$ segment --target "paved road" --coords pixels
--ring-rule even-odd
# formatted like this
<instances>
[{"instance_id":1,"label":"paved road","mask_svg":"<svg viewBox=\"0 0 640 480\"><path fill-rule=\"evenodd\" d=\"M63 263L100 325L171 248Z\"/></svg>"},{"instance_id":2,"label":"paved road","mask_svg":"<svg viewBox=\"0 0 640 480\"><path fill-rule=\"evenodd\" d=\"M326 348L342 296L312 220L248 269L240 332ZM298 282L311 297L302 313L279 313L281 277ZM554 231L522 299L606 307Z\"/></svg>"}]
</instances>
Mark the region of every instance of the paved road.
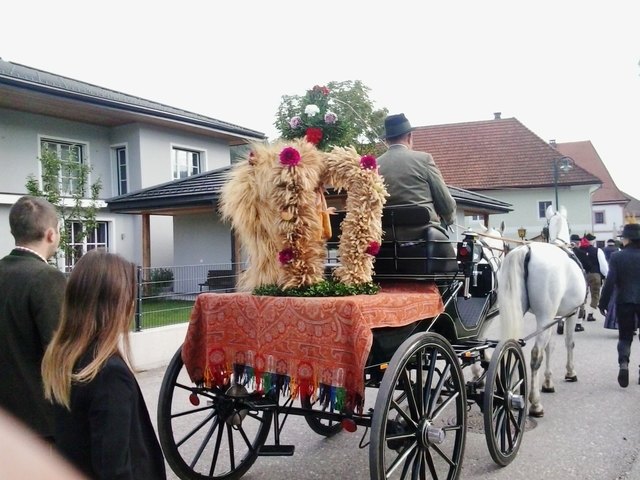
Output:
<instances>
[{"instance_id":1,"label":"paved road","mask_svg":"<svg viewBox=\"0 0 640 480\"><path fill-rule=\"evenodd\" d=\"M576 341L575 360L579 381L575 383L564 383L565 348L561 337L553 333L556 348L552 358L556 384L556 394L542 394L546 417L529 422L519 454L512 464L504 468L496 466L489 455L482 430L482 418L476 405L471 411L461 479L514 480L537 478L552 479L625 480L640 479L640 407L640 386L637 382L637 369L633 366L630 386L626 389L620 388L617 383L616 331L604 330L602 317L598 316L598 321L585 323L586 331L575 334ZM330 439L316 436L301 418L289 419L282 436L282 443L296 445L296 453L291 457L261 457L243 478L247 480L280 478L329 479L335 478L368 479L368 448L358 448L364 428L354 433L342 433ZM159 388L164 372L162 368L139 373L138 378L154 421ZM640 364L640 345L635 341L632 347L632 366ZM526 317L526 334L534 330L535 320ZM533 341L529 341L525 349L527 358ZM377 392L373 390L368 395L373 398ZM179 478L170 472L169 479ZM492 330L498 325L495 320Z\"/></svg>"}]
</instances>

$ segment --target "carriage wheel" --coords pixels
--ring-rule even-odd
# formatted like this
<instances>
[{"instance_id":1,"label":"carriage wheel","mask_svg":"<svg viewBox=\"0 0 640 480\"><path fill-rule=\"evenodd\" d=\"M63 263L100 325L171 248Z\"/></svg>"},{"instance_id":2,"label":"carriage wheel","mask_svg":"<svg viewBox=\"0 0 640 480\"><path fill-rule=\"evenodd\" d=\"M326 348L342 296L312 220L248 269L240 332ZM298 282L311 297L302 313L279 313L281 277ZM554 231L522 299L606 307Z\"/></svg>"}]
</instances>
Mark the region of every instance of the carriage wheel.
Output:
<instances>
[{"instance_id":1,"label":"carriage wheel","mask_svg":"<svg viewBox=\"0 0 640 480\"><path fill-rule=\"evenodd\" d=\"M460 475L466 436L466 393L463 376L457 356L448 341L436 333L421 333L409 337L396 351L383 378L375 404L372 425L370 452L370 466L371 478L376 480L413 478L456 479Z\"/></svg>"},{"instance_id":2,"label":"carriage wheel","mask_svg":"<svg viewBox=\"0 0 640 480\"><path fill-rule=\"evenodd\" d=\"M310 428L317 434L327 437L331 437L342 431L342 426L339 421L323 419L319 418L312 413L305 415L305 419ZM301 401L302 407L311 410L319 408L319 401L311 402L310 398L304 397Z\"/></svg>"},{"instance_id":3,"label":"carriage wheel","mask_svg":"<svg viewBox=\"0 0 640 480\"><path fill-rule=\"evenodd\" d=\"M158 411L158 429L160 441L166 460L174 472L183 480L220 479L228 480L240 478L255 461L260 447L264 444L269 432L273 412L248 408L240 398L246 395L246 388L235 384L225 392L196 386L191 382L182 361L180 348L173 357L165 373L159 394Z\"/></svg>"},{"instance_id":4,"label":"carriage wheel","mask_svg":"<svg viewBox=\"0 0 640 480\"><path fill-rule=\"evenodd\" d=\"M485 436L488 448L492 458L500 466L507 466L516 456L521 444L526 421L527 371L523 352L519 344L514 339L499 342L492 356L488 371L483 403Z\"/></svg>"}]
</instances>

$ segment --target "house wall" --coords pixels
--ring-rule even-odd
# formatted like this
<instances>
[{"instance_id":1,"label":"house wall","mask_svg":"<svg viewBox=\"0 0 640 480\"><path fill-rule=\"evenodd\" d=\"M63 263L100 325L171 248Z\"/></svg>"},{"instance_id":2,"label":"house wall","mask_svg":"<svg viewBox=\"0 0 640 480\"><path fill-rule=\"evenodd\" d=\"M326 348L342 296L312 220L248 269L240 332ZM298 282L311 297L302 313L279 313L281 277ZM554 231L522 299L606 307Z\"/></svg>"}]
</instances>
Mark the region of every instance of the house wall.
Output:
<instances>
[{"instance_id":1,"label":"house wall","mask_svg":"<svg viewBox=\"0 0 640 480\"><path fill-rule=\"evenodd\" d=\"M167 182L172 180L171 160L173 146L202 152L201 161L201 170L206 171L222 167L230 164L230 150L227 144L218 140L204 136L184 133L165 128L140 125L140 165L144 176L142 180L141 189Z\"/></svg>"},{"instance_id":2,"label":"house wall","mask_svg":"<svg viewBox=\"0 0 640 480\"><path fill-rule=\"evenodd\" d=\"M174 217L174 242L176 246L175 253L176 265L190 265L224 263L230 263L232 250L231 233L228 225L221 223L219 217L212 208L211 214L203 214L183 215Z\"/></svg>"},{"instance_id":3,"label":"house wall","mask_svg":"<svg viewBox=\"0 0 640 480\"><path fill-rule=\"evenodd\" d=\"M9 169L5 169L0 177L0 192L24 194L26 190L25 185L28 174L40 176L40 168L38 159L40 155L40 137L47 137L75 141L86 144L87 148L88 161L92 168L89 178L91 184L100 177L104 191L110 192L112 188L112 182L109 157L109 129L103 127L64 120L56 118L4 109L0 109L0 164L13 166Z\"/></svg>"},{"instance_id":4,"label":"house wall","mask_svg":"<svg viewBox=\"0 0 640 480\"><path fill-rule=\"evenodd\" d=\"M204 136L136 123L110 128L0 108L0 165L13 165L4 171L0 178L0 246L5 253L13 247L13 239L9 233L8 216L10 206L22 195L26 193L25 185L29 174L40 176L39 154L40 137L46 137L77 142L87 145L86 156L91 167L90 182L100 179L102 183L101 199L118 195L116 161L113 148L123 146L127 148L128 192L172 181L172 148L176 146L201 151L202 172L230 164L229 146L224 142ZM142 221L139 215L113 215L104 209L98 213L98 220L110 222L110 246L112 250L139 264L142 260ZM178 264L181 253L174 257L173 217L164 216L151 216L151 265L157 266ZM216 256L203 249L202 257L204 262L215 260ZM228 228L225 234L216 233L226 245L230 245ZM230 261L226 258L219 261Z\"/></svg>"},{"instance_id":5,"label":"house wall","mask_svg":"<svg viewBox=\"0 0 640 480\"><path fill-rule=\"evenodd\" d=\"M86 157L92 168L89 178L90 184L99 179L102 183L101 198L110 197L114 187L115 165L112 169L111 148L113 140L112 131L107 128L40 115L0 109L0 165L11 165L11 168L5 168L0 178L0 253L8 252L15 245L10 232L8 217L11 205L27 192L25 185L29 175L40 176L40 139L45 136L55 139L76 141L87 145ZM113 214L104 209L99 209L96 220L109 222L110 228L109 232L111 249L131 260L136 258L135 246L140 243L133 241L134 235L135 219L129 216Z\"/></svg>"},{"instance_id":6,"label":"house wall","mask_svg":"<svg viewBox=\"0 0 640 480\"><path fill-rule=\"evenodd\" d=\"M609 239L616 239L617 236L624 224L624 209L622 205L618 204L614 204L610 205L593 205L592 211L594 216L594 230L593 232L596 237L597 241L605 242ZM595 212L603 212L605 223L603 224L595 224Z\"/></svg>"},{"instance_id":7,"label":"house wall","mask_svg":"<svg viewBox=\"0 0 640 480\"><path fill-rule=\"evenodd\" d=\"M546 225L546 218L538 218L538 202L549 201L555 206L555 193L553 188L528 188L530 189L496 190L482 191L483 194L512 204L513 211L506 214L491 215L491 226L498 227L503 220L505 224L504 235L511 238L518 238L517 233L518 228L523 227L527 229L527 238L532 238L540 234ZM567 188L560 188L558 197L560 205L565 207L567 211L567 218L571 232L581 234L593 230L591 209L590 192L593 187L585 186L578 186Z\"/></svg>"}]
</instances>

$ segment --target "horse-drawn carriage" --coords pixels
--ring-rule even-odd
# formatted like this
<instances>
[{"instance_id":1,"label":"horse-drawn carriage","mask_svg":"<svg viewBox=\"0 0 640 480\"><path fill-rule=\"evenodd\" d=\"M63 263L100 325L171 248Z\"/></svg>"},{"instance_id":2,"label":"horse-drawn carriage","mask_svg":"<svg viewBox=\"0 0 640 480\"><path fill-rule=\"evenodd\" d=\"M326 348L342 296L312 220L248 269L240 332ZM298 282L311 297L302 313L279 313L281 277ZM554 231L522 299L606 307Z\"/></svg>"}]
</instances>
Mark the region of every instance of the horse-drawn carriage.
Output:
<instances>
[{"instance_id":1,"label":"horse-drawn carriage","mask_svg":"<svg viewBox=\"0 0 640 480\"><path fill-rule=\"evenodd\" d=\"M526 366L520 343L513 340L501 342L480 339L480 332L497 312L494 272L490 263L481 263L483 247L476 233L466 232L462 241L454 245L434 226L416 236L405 235L422 221L420 209L387 209L382 219L386 234L377 259L382 292L365 298L359 309L380 308L379 304L367 305L372 298L386 295L384 302L389 314L400 315L388 302L417 307L441 299L426 317L415 319L406 314L396 327L371 327L372 338L362 373L364 387L378 389L374 407L365 410L356 390L341 390L348 380L335 378L305 391L302 374L295 382L274 364L279 353L260 352L249 328L245 337L231 340L244 355L241 359L236 356L229 371L211 371L208 378L197 366L184 364L200 357L192 351L199 348L210 357L221 354L224 328L239 328L228 316L241 311L226 308L234 297L246 297L252 294L200 294L191 323L192 335L208 338L194 346L194 339L187 339L188 356L182 349L175 354L168 368L159 394L158 423L160 438L169 465L182 479L240 478L261 455L292 455L294 446L280 444L280 435L289 415L303 416L313 432L327 436L362 426L371 428L369 445L371 478L408 478L416 472L422 472L420 478L456 478L460 472L465 444L468 409L475 403L484 414L485 437L491 457L500 465L507 465L517 454L525 428L527 387ZM296 322L314 321L313 316L330 304L324 299L290 299L295 307L314 301L321 306L299 315ZM254 306L248 317L270 316L265 305ZM462 372L473 364L482 368L477 379ZM336 303L328 313L340 316L345 305ZM367 322L366 315L349 317L352 321ZM287 308L281 305L275 316L287 314ZM256 356L261 354L267 365L260 366ZM214 308L206 302L215 298ZM209 358L212 370L216 360ZM379 325L389 324L382 318Z\"/></svg>"},{"instance_id":2,"label":"horse-drawn carriage","mask_svg":"<svg viewBox=\"0 0 640 480\"><path fill-rule=\"evenodd\" d=\"M161 388L158 409L159 436L168 464L183 479L234 479L243 476L259 456L292 455L296 447L281 443L281 433L290 416L302 416L313 431L327 437L362 426L370 430L369 453L371 478L457 478L461 471L467 428L467 411L475 404L483 411L486 442L493 461L504 466L513 460L521 445L526 417L527 371L520 341L484 340L482 332L498 311L496 297L496 265L487 257L492 255L477 233L465 231L460 242L451 241L444 231L430 224L426 208L382 208L386 192L375 167L375 159L358 156L354 150L336 149L325 158L305 142L292 143L275 153L273 148L257 147L225 186L222 210L248 245L251 268L240 280L240 293L204 293L197 296L185 342L169 364ZM325 275L327 248L337 247L340 263L330 274L345 284L376 284L381 290L374 294L306 297L255 295L252 288L276 279L280 285L314 284ZM320 240L317 233L327 227L317 215L317 184L350 189L344 216L330 215L337 238Z\"/></svg>"}]
</instances>

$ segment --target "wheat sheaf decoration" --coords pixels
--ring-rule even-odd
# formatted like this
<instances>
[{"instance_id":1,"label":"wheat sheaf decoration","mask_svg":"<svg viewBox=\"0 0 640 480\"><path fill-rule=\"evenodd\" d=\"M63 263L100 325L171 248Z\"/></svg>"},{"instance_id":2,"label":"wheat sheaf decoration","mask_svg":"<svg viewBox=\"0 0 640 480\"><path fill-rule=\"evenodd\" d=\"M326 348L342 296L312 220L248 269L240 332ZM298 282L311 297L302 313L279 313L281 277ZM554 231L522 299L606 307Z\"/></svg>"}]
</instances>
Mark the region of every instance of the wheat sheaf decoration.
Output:
<instances>
[{"instance_id":1,"label":"wheat sheaf decoration","mask_svg":"<svg viewBox=\"0 0 640 480\"><path fill-rule=\"evenodd\" d=\"M334 279L347 285L361 285L372 281L374 258L380 247L382 232L381 224L382 210L387 194L383 181L378 173L375 158L371 156L362 157L352 148L335 147L329 152L322 152L304 138L287 142L253 145L247 158L235 165L221 192L220 211L224 220L230 221L246 254L249 266L239 277L238 290L251 290L267 285L276 285L284 290L315 285L324 280L324 267L327 254L325 241L329 238L326 202L323 193L328 186L347 192L346 215L341 227L339 253L341 264L334 272Z\"/></svg>"}]
</instances>

